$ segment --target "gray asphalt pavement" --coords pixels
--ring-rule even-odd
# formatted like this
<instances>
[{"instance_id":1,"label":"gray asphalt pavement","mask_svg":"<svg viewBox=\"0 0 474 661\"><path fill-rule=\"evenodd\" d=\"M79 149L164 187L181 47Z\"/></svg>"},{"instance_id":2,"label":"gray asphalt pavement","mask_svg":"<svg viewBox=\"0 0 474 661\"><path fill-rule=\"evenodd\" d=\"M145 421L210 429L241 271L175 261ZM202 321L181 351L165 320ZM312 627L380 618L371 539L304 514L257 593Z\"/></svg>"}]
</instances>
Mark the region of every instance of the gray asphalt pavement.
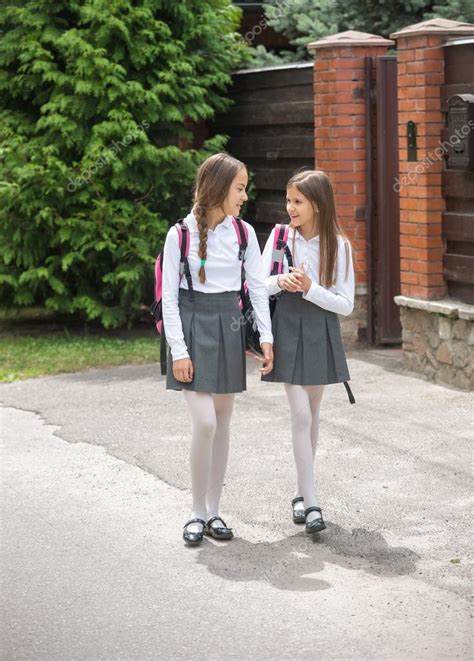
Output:
<instances>
[{"instance_id":1,"label":"gray asphalt pavement","mask_svg":"<svg viewBox=\"0 0 474 661\"><path fill-rule=\"evenodd\" d=\"M2 464L2 563L3 604L1 658L45 660L252 659L350 659L431 660L473 658L469 624L471 494L472 394L427 382L402 372L389 352L358 351L348 354L356 405L350 406L342 383L327 387L323 400L320 442L316 461L322 507L328 527L314 542L291 522L290 505L295 478L289 429L289 413L282 385L259 382L255 365L249 361L248 392L237 396L232 428L231 451L221 512L236 534L233 542L219 543L206 539L200 548L185 548L180 535L190 507L188 456L190 424L182 393L166 392L157 366L130 366L1 384L3 457Z\"/></svg>"}]
</instances>

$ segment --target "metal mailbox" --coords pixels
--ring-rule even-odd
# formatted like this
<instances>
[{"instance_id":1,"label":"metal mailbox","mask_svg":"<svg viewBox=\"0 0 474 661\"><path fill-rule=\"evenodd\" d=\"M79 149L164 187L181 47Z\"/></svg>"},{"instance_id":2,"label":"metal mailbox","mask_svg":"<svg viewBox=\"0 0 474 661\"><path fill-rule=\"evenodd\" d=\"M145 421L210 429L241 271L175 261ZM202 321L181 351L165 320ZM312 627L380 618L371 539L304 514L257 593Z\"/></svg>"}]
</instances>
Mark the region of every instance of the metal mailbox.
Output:
<instances>
[{"instance_id":1,"label":"metal mailbox","mask_svg":"<svg viewBox=\"0 0 474 661\"><path fill-rule=\"evenodd\" d=\"M470 170L474 170L474 94L458 94L450 97L448 103L448 127L447 164L448 168Z\"/></svg>"}]
</instances>

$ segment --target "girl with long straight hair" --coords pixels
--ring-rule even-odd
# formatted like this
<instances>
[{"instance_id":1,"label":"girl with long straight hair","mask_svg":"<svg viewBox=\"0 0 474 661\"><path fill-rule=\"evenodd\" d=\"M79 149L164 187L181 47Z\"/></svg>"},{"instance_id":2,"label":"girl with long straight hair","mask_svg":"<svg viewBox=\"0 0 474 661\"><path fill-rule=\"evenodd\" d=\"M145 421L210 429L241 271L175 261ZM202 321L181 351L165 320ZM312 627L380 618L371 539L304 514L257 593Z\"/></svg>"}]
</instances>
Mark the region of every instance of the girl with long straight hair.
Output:
<instances>
[{"instance_id":1,"label":"girl with long straight hair","mask_svg":"<svg viewBox=\"0 0 474 661\"><path fill-rule=\"evenodd\" d=\"M293 449L297 475L297 485L292 503L294 523L306 523L306 532L312 534L326 528L319 505L314 477L314 461L319 432L320 406L326 384L344 382L351 401L353 397L348 385L349 375L341 334L338 315L348 315L353 311L355 287L351 247L337 219L332 185L326 173L317 170L299 172L288 181L286 207L290 220L287 245L291 256L284 259L282 274L267 276L268 294L278 297L272 321L275 357L273 372L261 376L264 381L283 382L290 405ZM270 274L274 256L275 228L268 239L263 255L264 269Z\"/></svg>"}]
</instances>

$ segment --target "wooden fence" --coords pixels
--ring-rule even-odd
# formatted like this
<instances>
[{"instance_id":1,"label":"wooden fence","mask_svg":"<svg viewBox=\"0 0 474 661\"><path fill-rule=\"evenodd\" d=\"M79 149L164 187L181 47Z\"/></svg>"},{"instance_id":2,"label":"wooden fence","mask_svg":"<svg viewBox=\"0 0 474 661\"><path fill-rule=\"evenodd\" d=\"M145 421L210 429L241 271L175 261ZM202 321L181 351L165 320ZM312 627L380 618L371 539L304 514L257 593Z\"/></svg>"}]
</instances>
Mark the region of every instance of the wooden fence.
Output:
<instances>
[{"instance_id":1,"label":"wooden fence","mask_svg":"<svg viewBox=\"0 0 474 661\"><path fill-rule=\"evenodd\" d=\"M248 219L253 222L261 242L265 239L274 223L288 221L285 209L285 190L288 179L296 170L305 167L314 168L314 111L313 88L313 62L260 70L239 71L233 76L234 84L231 94L234 104L231 111L217 120L217 130L230 136L229 152L246 163L253 176L256 199L249 205Z\"/></svg>"}]
</instances>

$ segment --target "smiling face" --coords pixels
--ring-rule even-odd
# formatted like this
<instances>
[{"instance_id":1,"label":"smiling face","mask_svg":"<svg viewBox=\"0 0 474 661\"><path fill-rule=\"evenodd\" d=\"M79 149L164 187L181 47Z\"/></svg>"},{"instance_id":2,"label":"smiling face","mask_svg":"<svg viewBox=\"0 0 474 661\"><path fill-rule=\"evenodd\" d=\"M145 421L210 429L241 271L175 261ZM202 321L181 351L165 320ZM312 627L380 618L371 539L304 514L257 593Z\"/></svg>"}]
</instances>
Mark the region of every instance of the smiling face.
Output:
<instances>
[{"instance_id":1,"label":"smiling face","mask_svg":"<svg viewBox=\"0 0 474 661\"><path fill-rule=\"evenodd\" d=\"M292 226L296 228L300 228L304 226L308 229L313 227L316 223L315 215L315 210L311 201L307 198L294 186L289 186L287 189L287 200L286 209L291 221Z\"/></svg>"},{"instance_id":2,"label":"smiling face","mask_svg":"<svg viewBox=\"0 0 474 661\"><path fill-rule=\"evenodd\" d=\"M229 188L227 196L223 202L222 209L226 215L235 216L239 216L242 205L249 199L246 193L246 188L248 184L248 174L246 168L241 168L237 173L232 182Z\"/></svg>"}]
</instances>

